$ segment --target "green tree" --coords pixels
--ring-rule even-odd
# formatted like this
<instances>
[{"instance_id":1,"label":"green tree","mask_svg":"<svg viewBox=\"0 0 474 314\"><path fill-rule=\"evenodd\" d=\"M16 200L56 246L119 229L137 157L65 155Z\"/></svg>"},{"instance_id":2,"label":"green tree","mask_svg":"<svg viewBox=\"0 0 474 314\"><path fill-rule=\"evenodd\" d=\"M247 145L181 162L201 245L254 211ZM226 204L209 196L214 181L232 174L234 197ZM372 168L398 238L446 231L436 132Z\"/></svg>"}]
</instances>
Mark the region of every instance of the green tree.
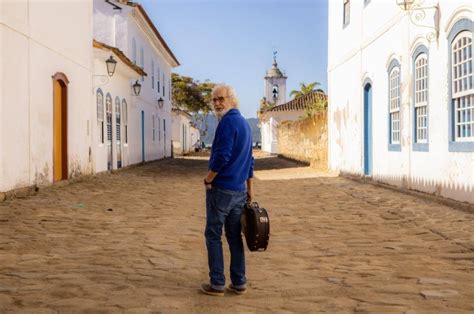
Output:
<instances>
[{"instance_id":1,"label":"green tree","mask_svg":"<svg viewBox=\"0 0 474 314\"><path fill-rule=\"evenodd\" d=\"M315 90L322 92L322 89L314 89L318 86L320 86L320 83L318 82L313 82L306 85L305 83L300 83L300 90L295 90L291 91L290 96L291 97L293 97L293 99L307 94Z\"/></svg>"},{"instance_id":2,"label":"green tree","mask_svg":"<svg viewBox=\"0 0 474 314\"><path fill-rule=\"evenodd\" d=\"M193 117L193 122L200 131L201 136L201 140L206 136L208 127L207 124L207 117L211 109L210 102L211 104L211 92L215 84L207 80L201 82L190 77L172 73L172 94L173 106L180 109L188 111Z\"/></svg>"}]
</instances>

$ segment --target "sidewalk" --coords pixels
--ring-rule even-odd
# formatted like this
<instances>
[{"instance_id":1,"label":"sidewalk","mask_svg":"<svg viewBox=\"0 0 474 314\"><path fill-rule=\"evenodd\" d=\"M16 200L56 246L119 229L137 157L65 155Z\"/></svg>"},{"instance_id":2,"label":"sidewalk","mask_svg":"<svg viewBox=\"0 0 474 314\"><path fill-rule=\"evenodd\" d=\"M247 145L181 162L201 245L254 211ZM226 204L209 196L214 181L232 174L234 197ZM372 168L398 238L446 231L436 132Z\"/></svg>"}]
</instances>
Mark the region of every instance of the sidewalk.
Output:
<instances>
[{"instance_id":1,"label":"sidewalk","mask_svg":"<svg viewBox=\"0 0 474 314\"><path fill-rule=\"evenodd\" d=\"M203 179L207 168L207 160L186 158L165 160L67 185L48 188L33 197L0 203L0 312L59 313L81 312L102 313L149 313L153 312L194 313L264 312L397 313L469 313L474 311L474 215L404 194L326 174L313 172L307 167L274 157L256 159L256 199L270 211L271 233L269 249L263 253L247 253L249 292L242 297L227 293L224 298L211 297L199 293L200 284L207 281L207 260L203 233L205 220ZM230 259L226 256L226 269Z\"/></svg>"}]
</instances>

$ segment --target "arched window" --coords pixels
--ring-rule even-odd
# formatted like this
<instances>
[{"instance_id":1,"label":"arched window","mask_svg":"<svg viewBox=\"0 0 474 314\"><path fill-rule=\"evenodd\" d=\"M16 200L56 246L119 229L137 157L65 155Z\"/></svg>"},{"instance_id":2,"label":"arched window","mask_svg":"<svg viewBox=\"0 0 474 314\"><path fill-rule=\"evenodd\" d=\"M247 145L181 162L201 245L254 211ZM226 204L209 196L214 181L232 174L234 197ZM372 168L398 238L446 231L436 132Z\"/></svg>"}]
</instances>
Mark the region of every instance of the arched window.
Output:
<instances>
[{"instance_id":1,"label":"arched window","mask_svg":"<svg viewBox=\"0 0 474 314\"><path fill-rule=\"evenodd\" d=\"M99 88L96 93L96 97L97 115L97 122L99 143L104 143L104 102L103 93L101 89Z\"/></svg>"},{"instance_id":2,"label":"arched window","mask_svg":"<svg viewBox=\"0 0 474 314\"><path fill-rule=\"evenodd\" d=\"M125 99L123 99L122 102L122 119L124 127L124 143L128 144L128 110L127 103Z\"/></svg>"},{"instance_id":3,"label":"arched window","mask_svg":"<svg viewBox=\"0 0 474 314\"><path fill-rule=\"evenodd\" d=\"M415 51L413 55L413 84L414 90L413 94L414 112L414 150L422 150L424 151L428 149L427 142L428 144L428 94L429 90L428 65L428 50L425 46L421 45Z\"/></svg>"},{"instance_id":4,"label":"arched window","mask_svg":"<svg viewBox=\"0 0 474 314\"><path fill-rule=\"evenodd\" d=\"M400 88L400 63L395 58L390 64L388 68L388 109L389 115L388 119L389 123L388 128L388 149L392 151L401 151L400 139L401 131L400 133L401 122L400 105L401 101Z\"/></svg>"},{"instance_id":5,"label":"arched window","mask_svg":"<svg viewBox=\"0 0 474 314\"><path fill-rule=\"evenodd\" d=\"M473 65L473 57L472 32L468 30L464 30L455 35L450 44L450 50L451 61L450 65L451 73L451 103L452 121L453 123L451 141L461 143L467 143L463 147L470 151L474 151L474 98ZM471 20L471 30L473 23Z\"/></svg>"},{"instance_id":6,"label":"arched window","mask_svg":"<svg viewBox=\"0 0 474 314\"><path fill-rule=\"evenodd\" d=\"M106 99L106 111L107 131L107 137L108 143L111 143L112 141L112 97L109 92L108 94L107 92Z\"/></svg>"},{"instance_id":7,"label":"arched window","mask_svg":"<svg viewBox=\"0 0 474 314\"><path fill-rule=\"evenodd\" d=\"M135 38L132 38L132 55L133 63L136 64L137 62L137 57L136 42Z\"/></svg>"},{"instance_id":8,"label":"arched window","mask_svg":"<svg viewBox=\"0 0 474 314\"><path fill-rule=\"evenodd\" d=\"M401 131L400 129L401 125L400 106L401 102L400 83L400 65L397 60L393 60L390 64L388 71L389 77L389 150L401 150L400 141L401 135Z\"/></svg>"},{"instance_id":9,"label":"arched window","mask_svg":"<svg viewBox=\"0 0 474 314\"><path fill-rule=\"evenodd\" d=\"M121 141L121 113L120 98L117 96L115 99L115 115L116 133L116 140L117 142Z\"/></svg>"},{"instance_id":10,"label":"arched window","mask_svg":"<svg viewBox=\"0 0 474 314\"><path fill-rule=\"evenodd\" d=\"M159 94L161 90L160 87L160 69L158 65L157 67L157 90L158 94Z\"/></svg>"}]
</instances>

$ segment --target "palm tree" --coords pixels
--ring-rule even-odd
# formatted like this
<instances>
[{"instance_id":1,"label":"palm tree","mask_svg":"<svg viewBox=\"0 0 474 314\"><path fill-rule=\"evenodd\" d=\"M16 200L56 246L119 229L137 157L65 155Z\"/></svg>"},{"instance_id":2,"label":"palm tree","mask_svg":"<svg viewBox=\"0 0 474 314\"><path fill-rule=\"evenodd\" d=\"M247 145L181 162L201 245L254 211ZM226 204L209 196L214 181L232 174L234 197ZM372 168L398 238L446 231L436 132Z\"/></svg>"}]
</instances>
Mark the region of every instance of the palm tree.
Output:
<instances>
[{"instance_id":1,"label":"palm tree","mask_svg":"<svg viewBox=\"0 0 474 314\"><path fill-rule=\"evenodd\" d=\"M295 90L291 91L290 96L291 97L296 98L302 96L311 92L314 91L317 86L321 86L319 82L313 82L306 85L305 83L300 83L300 90ZM317 91L322 92L324 93L325 92L321 89L317 89Z\"/></svg>"}]
</instances>

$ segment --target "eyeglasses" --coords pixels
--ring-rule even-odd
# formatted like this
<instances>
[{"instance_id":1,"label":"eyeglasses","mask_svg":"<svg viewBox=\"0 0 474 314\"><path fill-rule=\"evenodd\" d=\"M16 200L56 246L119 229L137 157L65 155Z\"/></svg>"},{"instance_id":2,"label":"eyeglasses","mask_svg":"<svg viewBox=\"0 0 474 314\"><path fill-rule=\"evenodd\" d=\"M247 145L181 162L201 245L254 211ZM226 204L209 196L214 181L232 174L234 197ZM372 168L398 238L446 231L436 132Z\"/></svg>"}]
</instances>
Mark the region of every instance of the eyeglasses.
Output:
<instances>
[{"instance_id":1,"label":"eyeglasses","mask_svg":"<svg viewBox=\"0 0 474 314\"><path fill-rule=\"evenodd\" d=\"M212 98L212 101L213 103L222 102L226 99L224 98L228 98L230 96L218 96L220 97Z\"/></svg>"}]
</instances>

